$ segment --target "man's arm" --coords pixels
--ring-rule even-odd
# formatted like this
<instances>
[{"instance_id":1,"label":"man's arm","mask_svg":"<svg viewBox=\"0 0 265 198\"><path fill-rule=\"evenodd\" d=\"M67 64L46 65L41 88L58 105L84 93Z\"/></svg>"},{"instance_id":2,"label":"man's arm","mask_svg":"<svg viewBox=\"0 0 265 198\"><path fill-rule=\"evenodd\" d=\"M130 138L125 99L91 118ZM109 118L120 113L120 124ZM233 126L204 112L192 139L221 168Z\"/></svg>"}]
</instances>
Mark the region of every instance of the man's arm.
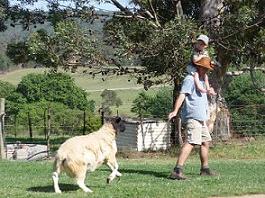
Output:
<instances>
[{"instance_id":1,"label":"man's arm","mask_svg":"<svg viewBox=\"0 0 265 198\"><path fill-rule=\"evenodd\" d=\"M185 98L185 93L180 93L180 94L177 99L175 103L175 107L173 112L169 113L168 118L169 120L176 116L179 110L179 109L181 106Z\"/></svg>"}]
</instances>

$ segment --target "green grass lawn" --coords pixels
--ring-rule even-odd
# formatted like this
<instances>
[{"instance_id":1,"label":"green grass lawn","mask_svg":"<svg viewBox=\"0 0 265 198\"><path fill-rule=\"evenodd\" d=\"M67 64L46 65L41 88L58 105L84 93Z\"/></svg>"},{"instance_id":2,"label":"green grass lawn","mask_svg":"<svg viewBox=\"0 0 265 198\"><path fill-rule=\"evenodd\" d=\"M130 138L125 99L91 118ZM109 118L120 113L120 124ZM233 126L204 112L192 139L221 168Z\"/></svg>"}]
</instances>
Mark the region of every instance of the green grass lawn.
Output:
<instances>
[{"instance_id":1,"label":"green grass lawn","mask_svg":"<svg viewBox=\"0 0 265 198\"><path fill-rule=\"evenodd\" d=\"M203 177L199 176L199 159L190 158L185 168L185 172L189 179L184 181L174 181L167 178L175 163L175 159L171 158L159 158L155 159L119 159L120 165L120 171L123 175L119 181L115 181L109 185L106 184L106 178L111 172L104 166L87 176L86 183L94 192L91 194L87 195L77 187L73 180L63 173L60 178L60 187L63 192L61 196L53 193L53 188L51 176L52 170L52 161L26 162L0 161L0 173L1 177L0 184L0 197L70 197L85 197L85 196L102 198L104 197L131 198L148 197L152 198L189 197L201 197L237 195L260 193L265 193L264 166L265 160L211 160L212 167L220 173L220 176L212 177Z\"/></svg>"},{"instance_id":2,"label":"green grass lawn","mask_svg":"<svg viewBox=\"0 0 265 198\"><path fill-rule=\"evenodd\" d=\"M175 163L176 150L154 153L140 153L132 155L132 153L122 154L120 152L118 159L120 167L120 171L123 175L120 180L116 180L110 185L106 184L106 179L110 173L106 166L102 166L94 172L87 176L86 183L94 192L88 195L78 188L73 180L64 174L61 175L59 183L63 193L60 195L53 193L53 188L51 176L52 170L52 161L34 161L30 162L16 161L0 161L0 197L70 197L86 197L84 196L103 198L103 197L132 198L165 198L174 198L178 197L197 198L202 198L216 196L225 196L251 194L260 194L265 193L264 165L265 163L265 139L262 138L255 141L249 142L234 140L225 143L219 142L215 142L210 150L210 164L211 168L218 172L220 176L210 177L203 177L199 176L200 162L196 149L187 161L184 171L189 180L182 181L174 181L167 178Z\"/></svg>"}]
</instances>

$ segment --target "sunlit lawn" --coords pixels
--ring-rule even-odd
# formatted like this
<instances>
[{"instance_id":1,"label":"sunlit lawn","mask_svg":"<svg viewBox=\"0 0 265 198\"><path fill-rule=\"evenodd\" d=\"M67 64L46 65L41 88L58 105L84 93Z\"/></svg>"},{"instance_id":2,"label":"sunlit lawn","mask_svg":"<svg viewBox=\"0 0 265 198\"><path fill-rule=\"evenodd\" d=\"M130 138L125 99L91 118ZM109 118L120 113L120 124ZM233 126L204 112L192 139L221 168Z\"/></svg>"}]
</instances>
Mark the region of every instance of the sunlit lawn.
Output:
<instances>
[{"instance_id":1,"label":"sunlit lawn","mask_svg":"<svg viewBox=\"0 0 265 198\"><path fill-rule=\"evenodd\" d=\"M199 159L190 159L186 165L185 172L189 179L184 181L174 181L167 178L176 160L172 158L158 159L120 159L120 170L123 175L119 181L115 180L113 184L109 185L106 184L106 179L110 171L104 166L94 172L87 177L86 183L94 192L91 194L87 195L78 188L72 179L63 174L60 179L60 185L63 192L59 197L84 197L85 196L103 198L101 197L137 198L142 197L159 198L163 197L167 198L174 197L199 197L220 196L260 193L265 193L264 166L265 160L213 160L211 164L214 169L219 171L220 176L214 177L203 177L199 176ZM0 173L1 177L0 184L0 197L58 197L55 193L54 195L51 177L52 167L52 162L48 161L30 162L0 161Z\"/></svg>"},{"instance_id":2,"label":"sunlit lawn","mask_svg":"<svg viewBox=\"0 0 265 198\"><path fill-rule=\"evenodd\" d=\"M264 137L253 142L235 141L230 141L225 143L217 142L210 148L210 166L221 175L214 177L203 177L199 176L200 163L196 149L187 161L184 171L189 180L181 181L168 180L168 176L175 164L176 158L176 150L171 150L167 152L149 153L124 153L120 153L118 159L120 166L120 171L123 175L119 181L117 180L110 185L106 185L106 179L110 172L105 165L87 176L86 183L94 192L91 194L87 195L78 188L73 180L64 174L60 178L60 186L63 192L61 196L53 193L53 189L51 177L52 169L52 160L46 161L22 162L24 161L0 161L0 197L83 197L87 196L100 198L104 197L131 198L138 198L142 197L159 198L163 197L167 198L182 197L194 198L201 197L241 195L246 194L258 194L265 193L264 167L265 161L265 144ZM121 156L127 156L127 158L121 158Z\"/></svg>"}]
</instances>

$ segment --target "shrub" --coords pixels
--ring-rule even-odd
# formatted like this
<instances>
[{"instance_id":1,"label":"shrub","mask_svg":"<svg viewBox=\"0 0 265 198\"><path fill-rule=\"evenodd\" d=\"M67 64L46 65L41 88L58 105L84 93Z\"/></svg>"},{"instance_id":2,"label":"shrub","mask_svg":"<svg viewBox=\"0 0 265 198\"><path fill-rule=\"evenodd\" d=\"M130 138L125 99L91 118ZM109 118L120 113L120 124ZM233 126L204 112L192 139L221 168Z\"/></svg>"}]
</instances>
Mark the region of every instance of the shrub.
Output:
<instances>
[{"instance_id":1,"label":"shrub","mask_svg":"<svg viewBox=\"0 0 265 198\"><path fill-rule=\"evenodd\" d=\"M227 88L225 92L225 98L230 108L232 119L232 126L236 132L244 135L263 134L265 133L264 129L265 121L265 98L264 93L257 91L253 85L250 75L243 75L234 78ZM258 74L256 80L261 81L263 77L262 74Z\"/></svg>"},{"instance_id":2,"label":"shrub","mask_svg":"<svg viewBox=\"0 0 265 198\"><path fill-rule=\"evenodd\" d=\"M168 114L172 109L172 98L173 98L172 94L172 90L169 88L162 88L153 95L149 95L144 92L141 92L138 96L133 102L132 108L131 111L136 114L137 114L138 117L142 116L143 117L150 117L157 118L166 119Z\"/></svg>"}]
</instances>

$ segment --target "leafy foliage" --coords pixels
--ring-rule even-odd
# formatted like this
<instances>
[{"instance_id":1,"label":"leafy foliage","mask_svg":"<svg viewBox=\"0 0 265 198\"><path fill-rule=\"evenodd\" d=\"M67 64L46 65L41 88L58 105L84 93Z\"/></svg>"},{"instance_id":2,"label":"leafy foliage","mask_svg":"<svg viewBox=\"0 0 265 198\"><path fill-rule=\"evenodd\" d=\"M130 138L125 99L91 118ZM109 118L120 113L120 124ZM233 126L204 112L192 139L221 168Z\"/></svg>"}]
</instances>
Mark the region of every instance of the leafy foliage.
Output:
<instances>
[{"instance_id":1,"label":"leafy foliage","mask_svg":"<svg viewBox=\"0 0 265 198\"><path fill-rule=\"evenodd\" d=\"M6 30L7 27L6 26L5 22L7 15L6 11L9 4L8 0L1 0L0 3L0 32Z\"/></svg>"},{"instance_id":2,"label":"leafy foliage","mask_svg":"<svg viewBox=\"0 0 265 198\"><path fill-rule=\"evenodd\" d=\"M255 88L252 83L250 75L243 75L233 79L233 80L228 87L225 93L225 98L230 108L232 116L232 123L234 128L237 129L237 132L246 135L250 135L264 133L264 129L265 121L264 123L265 113L265 97L263 93L257 92ZM260 72L257 78L259 79L263 78L263 76Z\"/></svg>"},{"instance_id":3,"label":"leafy foliage","mask_svg":"<svg viewBox=\"0 0 265 198\"><path fill-rule=\"evenodd\" d=\"M172 108L171 106L173 102L172 101L172 90L168 88L163 88L155 93L154 95L149 95L144 92L141 92L138 96L133 102L133 105L131 111L136 114L137 114L138 117L145 117L158 118L162 118L166 119L168 114L171 110Z\"/></svg>"},{"instance_id":4,"label":"leafy foliage","mask_svg":"<svg viewBox=\"0 0 265 198\"><path fill-rule=\"evenodd\" d=\"M71 68L75 72L76 67L80 65L93 64L100 62L100 56L98 52L95 43L88 33L84 32L80 26L75 21L69 20L57 23L57 24L54 30L54 34L50 35L44 30L40 30L32 34L29 38L27 44L29 48L30 56L37 62L42 64L47 67L52 68L55 72L60 66L67 70Z\"/></svg>"},{"instance_id":5,"label":"leafy foliage","mask_svg":"<svg viewBox=\"0 0 265 198\"><path fill-rule=\"evenodd\" d=\"M0 69L1 71L5 71L9 69L12 65L12 63L10 59L4 54L1 54L0 52Z\"/></svg>"},{"instance_id":6,"label":"leafy foliage","mask_svg":"<svg viewBox=\"0 0 265 198\"><path fill-rule=\"evenodd\" d=\"M15 92L15 88L16 90L15 86L10 83L2 81L0 81L0 98L6 98L8 97Z\"/></svg>"},{"instance_id":7,"label":"leafy foliage","mask_svg":"<svg viewBox=\"0 0 265 198\"><path fill-rule=\"evenodd\" d=\"M30 74L24 77L23 77L22 81L18 84L17 91L18 93L22 94L25 99L30 103L34 102L38 102L44 100L52 102L57 102L62 103L72 109L76 108L81 109L89 109L94 112L94 101L87 101L87 93L75 85L73 79L68 75L60 73L56 74L49 73L51 74Z\"/></svg>"},{"instance_id":8,"label":"leafy foliage","mask_svg":"<svg viewBox=\"0 0 265 198\"><path fill-rule=\"evenodd\" d=\"M16 43L12 43L8 44L6 53L9 58L16 64L21 63L26 63L30 60L28 48L26 45L26 43L21 41L21 42Z\"/></svg>"},{"instance_id":9,"label":"leafy foliage","mask_svg":"<svg viewBox=\"0 0 265 198\"><path fill-rule=\"evenodd\" d=\"M101 106L102 104L101 110L107 115L111 115L111 111L110 107L112 106L116 106L118 108L121 104L122 106L122 100L118 97L116 92L112 90L109 90L105 89L101 94L100 96L102 97L102 102Z\"/></svg>"}]
</instances>

